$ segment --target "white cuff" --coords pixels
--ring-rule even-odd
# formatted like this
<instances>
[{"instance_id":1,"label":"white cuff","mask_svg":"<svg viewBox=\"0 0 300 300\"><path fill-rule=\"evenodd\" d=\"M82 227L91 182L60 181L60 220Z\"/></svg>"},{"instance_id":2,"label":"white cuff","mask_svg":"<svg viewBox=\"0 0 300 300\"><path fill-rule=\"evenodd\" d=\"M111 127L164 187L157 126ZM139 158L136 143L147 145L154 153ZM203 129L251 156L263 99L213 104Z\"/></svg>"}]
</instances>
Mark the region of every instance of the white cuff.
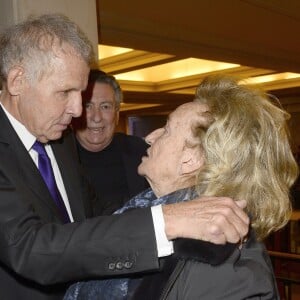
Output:
<instances>
[{"instance_id":1,"label":"white cuff","mask_svg":"<svg viewBox=\"0 0 300 300\"><path fill-rule=\"evenodd\" d=\"M174 251L173 246L173 242L168 240L165 231L165 224L161 205L159 205L151 207L152 216L154 225L154 229L156 238L156 241L158 253L158 257L162 257L167 256L173 254Z\"/></svg>"}]
</instances>

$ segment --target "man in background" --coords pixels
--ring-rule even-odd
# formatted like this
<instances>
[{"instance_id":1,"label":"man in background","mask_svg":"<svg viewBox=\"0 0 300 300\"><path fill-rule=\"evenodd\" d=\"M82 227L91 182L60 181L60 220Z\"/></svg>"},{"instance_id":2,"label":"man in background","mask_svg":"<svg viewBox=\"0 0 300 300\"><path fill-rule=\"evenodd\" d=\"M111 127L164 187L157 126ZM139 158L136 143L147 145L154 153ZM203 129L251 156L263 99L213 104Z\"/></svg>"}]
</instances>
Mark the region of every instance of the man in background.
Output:
<instances>
[{"instance_id":1,"label":"man in background","mask_svg":"<svg viewBox=\"0 0 300 300\"><path fill-rule=\"evenodd\" d=\"M139 193L149 187L147 181L137 173L137 168L141 161L142 156L146 155L147 145L142 138L121 133L114 133L118 124L120 104L123 99L122 91L118 82L113 76L99 70L90 70L87 89L82 93L83 101L83 113L81 117L73 119L72 125L76 133L77 144L80 160L92 184L99 195L99 199L94 205L95 214L98 215L104 213L109 214L121 207L131 198Z\"/></svg>"}]
</instances>

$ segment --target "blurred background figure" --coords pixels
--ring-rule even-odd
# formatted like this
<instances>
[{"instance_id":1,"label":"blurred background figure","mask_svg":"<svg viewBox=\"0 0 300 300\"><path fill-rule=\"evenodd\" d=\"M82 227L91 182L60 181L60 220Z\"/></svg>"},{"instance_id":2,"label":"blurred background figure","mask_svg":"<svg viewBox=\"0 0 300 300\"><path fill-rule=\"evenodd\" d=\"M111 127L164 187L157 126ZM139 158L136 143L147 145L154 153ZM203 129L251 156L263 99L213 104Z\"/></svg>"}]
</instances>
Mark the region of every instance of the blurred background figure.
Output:
<instances>
[{"instance_id":1,"label":"blurred background figure","mask_svg":"<svg viewBox=\"0 0 300 300\"><path fill-rule=\"evenodd\" d=\"M89 76L88 87L83 93L83 102L84 110L82 116L77 119L73 119L73 126L76 133L76 138L80 160L92 184L99 195L99 199L95 206L95 214L103 213L103 208L106 208L105 213L111 213L120 207L128 200L148 187L147 181L137 173L137 168L141 161L142 156L146 155L147 144L139 137L127 135L123 133L114 133L119 120L119 110L123 97L122 91L118 82L114 77L99 70L91 70Z\"/></svg>"}]
</instances>

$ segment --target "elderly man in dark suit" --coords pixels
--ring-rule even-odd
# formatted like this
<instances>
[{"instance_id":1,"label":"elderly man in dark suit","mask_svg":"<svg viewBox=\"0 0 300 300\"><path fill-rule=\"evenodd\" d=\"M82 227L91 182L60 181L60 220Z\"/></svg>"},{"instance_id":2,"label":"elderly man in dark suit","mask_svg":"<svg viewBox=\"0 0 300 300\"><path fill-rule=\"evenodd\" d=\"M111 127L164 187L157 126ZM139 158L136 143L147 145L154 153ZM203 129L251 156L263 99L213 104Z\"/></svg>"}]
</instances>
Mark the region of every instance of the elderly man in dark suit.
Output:
<instances>
[{"instance_id":1,"label":"elderly man in dark suit","mask_svg":"<svg viewBox=\"0 0 300 300\"><path fill-rule=\"evenodd\" d=\"M110 276L158 269L158 256L170 255L172 251L172 239L179 237L188 237L212 241L216 243L237 242L247 233L249 220L247 216L231 198L204 198L184 203L158 206L153 209L134 210L123 215L92 218L91 205L92 195L76 162L77 156L72 136L64 133L73 117L78 117L82 113L81 92L86 88L91 58L91 47L85 36L76 25L61 15L51 14L32 19L7 29L0 39L0 71L3 89L0 95L0 287L0 298L5 300L16 299L30 300L49 299L61 299L69 283L74 280L82 280L96 276ZM246 205L243 200L239 206Z\"/></svg>"}]
</instances>

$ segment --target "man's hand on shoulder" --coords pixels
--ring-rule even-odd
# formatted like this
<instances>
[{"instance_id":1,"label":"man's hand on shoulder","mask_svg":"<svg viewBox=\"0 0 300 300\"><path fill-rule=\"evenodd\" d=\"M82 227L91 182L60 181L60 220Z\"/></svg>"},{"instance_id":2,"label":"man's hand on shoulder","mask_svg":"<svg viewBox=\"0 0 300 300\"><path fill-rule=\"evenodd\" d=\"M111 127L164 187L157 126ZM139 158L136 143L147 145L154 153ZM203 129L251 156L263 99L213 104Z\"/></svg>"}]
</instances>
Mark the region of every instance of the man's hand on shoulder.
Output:
<instances>
[{"instance_id":1,"label":"man's hand on shoulder","mask_svg":"<svg viewBox=\"0 0 300 300\"><path fill-rule=\"evenodd\" d=\"M246 200L235 201L227 197L202 197L194 200L173 204L163 206L163 211L165 223L165 231L168 238L170 240L181 237L185 238L189 238L207 241L217 244L223 244L227 242L236 243L242 240L247 235L249 228L249 218L243 210L246 206Z\"/></svg>"}]
</instances>

